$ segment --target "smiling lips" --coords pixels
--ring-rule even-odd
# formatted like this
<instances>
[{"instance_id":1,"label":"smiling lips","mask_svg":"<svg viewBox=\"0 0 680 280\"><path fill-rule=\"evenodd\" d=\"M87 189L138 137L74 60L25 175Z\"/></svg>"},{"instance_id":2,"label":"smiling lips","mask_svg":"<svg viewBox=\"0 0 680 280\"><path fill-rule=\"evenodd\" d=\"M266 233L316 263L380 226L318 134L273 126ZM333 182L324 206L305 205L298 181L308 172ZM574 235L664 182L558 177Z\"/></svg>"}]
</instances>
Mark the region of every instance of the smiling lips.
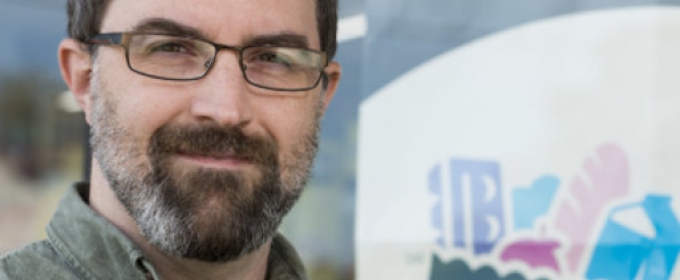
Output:
<instances>
[{"instance_id":1,"label":"smiling lips","mask_svg":"<svg viewBox=\"0 0 680 280\"><path fill-rule=\"evenodd\" d=\"M250 159L246 157L238 155L232 154L233 153L218 155L204 155L188 154L182 153L177 156L182 160L187 161L193 164L199 165L210 168L223 169L230 169L241 168L252 163Z\"/></svg>"}]
</instances>

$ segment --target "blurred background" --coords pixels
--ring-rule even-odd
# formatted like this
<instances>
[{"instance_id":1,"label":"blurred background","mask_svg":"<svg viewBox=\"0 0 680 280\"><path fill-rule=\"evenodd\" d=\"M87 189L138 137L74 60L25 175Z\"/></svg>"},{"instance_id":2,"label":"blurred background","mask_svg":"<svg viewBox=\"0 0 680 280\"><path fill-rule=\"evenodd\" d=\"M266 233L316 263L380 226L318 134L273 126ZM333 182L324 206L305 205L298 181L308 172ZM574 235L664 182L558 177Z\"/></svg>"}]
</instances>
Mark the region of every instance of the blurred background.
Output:
<instances>
[{"instance_id":1,"label":"blurred background","mask_svg":"<svg viewBox=\"0 0 680 280\"><path fill-rule=\"evenodd\" d=\"M87 134L83 116L70 96L60 76L56 56L58 43L66 36L65 0L0 0L0 97L0 255L45 237L44 229L65 190L77 181L83 180ZM354 279L354 252L353 248L357 109L360 97L359 71L361 46L365 32L364 0L341 0L339 13L342 27L337 58L344 67L342 84L323 122L321 146L308 190L280 229L297 247L313 279Z\"/></svg>"},{"instance_id":2,"label":"blurred background","mask_svg":"<svg viewBox=\"0 0 680 280\"><path fill-rule=\"evenodd\" d=\"M298 250L313 279L430 279L680 279L680 206L677 171L680 161L680 109L680 79L680 0L340 0L339 48L336 58L344 68L340 87L322 123L321 146L307 191L280 228ZM0 0L0 233L0 254L44 237L44 228L65 189L83 177L86 157L86 126L59 75L56 57L57 44L65 35L65 0Z\"/></svg>"}]
</instances>

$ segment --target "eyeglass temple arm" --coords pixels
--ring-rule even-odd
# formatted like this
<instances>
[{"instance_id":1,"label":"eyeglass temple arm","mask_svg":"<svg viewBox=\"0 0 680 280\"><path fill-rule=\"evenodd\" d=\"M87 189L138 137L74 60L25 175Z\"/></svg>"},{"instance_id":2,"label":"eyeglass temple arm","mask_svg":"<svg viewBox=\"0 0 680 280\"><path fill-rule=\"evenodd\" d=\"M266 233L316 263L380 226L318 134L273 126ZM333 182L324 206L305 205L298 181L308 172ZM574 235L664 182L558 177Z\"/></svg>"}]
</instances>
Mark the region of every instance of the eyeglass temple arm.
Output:
<instances>
[{"instance_id":1,"label":"eyeglass temple arm","mask_svg":"<svg viewBox=\"0 0 680 280\"><path fill-rule=\"evenodd\" d=\"M87 43L92 44L101 44L106 45L119 44L121 43L122 35L124 34L118 33L109 33L107 34L99 34L92 37L87 41Z\"/></svg>"}]
</instances>

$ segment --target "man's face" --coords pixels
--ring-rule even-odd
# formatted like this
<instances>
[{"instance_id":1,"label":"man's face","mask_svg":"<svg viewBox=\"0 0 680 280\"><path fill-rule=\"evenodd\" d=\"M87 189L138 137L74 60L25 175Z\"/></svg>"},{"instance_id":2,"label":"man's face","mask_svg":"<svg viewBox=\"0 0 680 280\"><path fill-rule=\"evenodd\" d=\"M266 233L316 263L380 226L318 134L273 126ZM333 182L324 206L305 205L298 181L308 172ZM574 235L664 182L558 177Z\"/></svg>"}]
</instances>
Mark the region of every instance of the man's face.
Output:
<instances>
[{"instance_id":1,"label":"man's face","mask_svg":"<svg viewBox=\"0 0 680 280\"><path fill-rule=\"evenodd\" d=\"M143 235L160 250L176 256L207 261L227 261L240 257L264 244L274 233L282 218L294 203L307 179L317 145L319 119L330 98L325 99L320 86L307 92L286 95L251 86L244 80L235 52L221 51L210 73L202 80L177 82L154 79L136 74L127 68L123 47L98 47L91 82L91 107L88 113L93 132L92 141L96 167L101 168L111 187L138 225ZM149 30L147 23L154 22L153 31L174 32L156 24L163 22L196 30L209 40L228 45L244 45L266 38L288 35L306 39L309 48L320 50L314 0L213 0L196 2L185 0L112 0L102 24L101 33L142 30Z\"/></svg>"}]
</instances>

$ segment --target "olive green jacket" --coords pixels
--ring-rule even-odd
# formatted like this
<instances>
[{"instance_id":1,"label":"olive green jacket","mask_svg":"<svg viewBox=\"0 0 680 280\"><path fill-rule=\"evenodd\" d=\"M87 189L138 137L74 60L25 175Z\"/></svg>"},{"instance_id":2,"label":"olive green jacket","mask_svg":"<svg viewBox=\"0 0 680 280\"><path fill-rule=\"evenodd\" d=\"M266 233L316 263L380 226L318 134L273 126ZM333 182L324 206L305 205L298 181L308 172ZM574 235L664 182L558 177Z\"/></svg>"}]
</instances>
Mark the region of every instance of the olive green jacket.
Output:
<instances>
[{"instance_id":1,"label":"olive green jacket","mask_svg":"<svg viewBox=\"0 0 680 280\"><path fill-rule=\"evenodd\" d=\"M114 226L90 208L87 203L89 185L81 183L70 189L62 201L47 228L48 239L38 242L0 258L0 280L11 279L86 279L90 280L99 279L141 280L160 279L152 265L148 262L139 248ZM282 236L278 235L273 240L268 262L267 280L289 280L308 279L301 263L294 249Z\"/></svg>"}]
</instances>

